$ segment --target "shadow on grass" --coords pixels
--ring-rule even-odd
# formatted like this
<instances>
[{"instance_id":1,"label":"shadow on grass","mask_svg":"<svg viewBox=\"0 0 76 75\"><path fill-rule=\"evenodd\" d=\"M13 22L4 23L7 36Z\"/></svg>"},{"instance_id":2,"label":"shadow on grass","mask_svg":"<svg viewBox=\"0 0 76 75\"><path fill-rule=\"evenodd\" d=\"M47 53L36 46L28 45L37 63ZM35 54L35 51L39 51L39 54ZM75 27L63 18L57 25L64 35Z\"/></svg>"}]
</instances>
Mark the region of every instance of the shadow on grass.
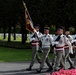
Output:
<instances>
[{"instance_id":1,"label":"shadow on grass","mask_svg":"<svg viewBox=\"0 0 76 75\"><path fill-rule=\"evenodd\" d=\"M20 42L9 42L0 40L0 46L5 47L13 48L22 49L27 49L25 48L30 49L31 47L30 43L27 43L23 44Z\"/></svg>"}]
</instances>

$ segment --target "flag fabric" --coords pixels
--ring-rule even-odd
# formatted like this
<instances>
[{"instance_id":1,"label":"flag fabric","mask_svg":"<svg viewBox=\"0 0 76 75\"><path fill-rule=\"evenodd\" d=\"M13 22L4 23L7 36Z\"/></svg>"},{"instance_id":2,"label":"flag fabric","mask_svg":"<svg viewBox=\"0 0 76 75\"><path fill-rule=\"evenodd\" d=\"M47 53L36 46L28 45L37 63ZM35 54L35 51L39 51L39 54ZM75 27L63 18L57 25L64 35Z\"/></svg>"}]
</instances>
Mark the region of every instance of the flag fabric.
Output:
<instances>
[{"instance_id":1,"label":"flag fabric","mask_svg":"<svg viewBox=\"0 0 76 75\"><path fill-rule=\"evenodd\" d=\"M31 32L35 32L36 31L33 25L33 23L30 16L26 6L24 2L23 3L23 4L25 8L25 13L26 25L26 30L30 31Z\"/></svg>"}]
</instances>

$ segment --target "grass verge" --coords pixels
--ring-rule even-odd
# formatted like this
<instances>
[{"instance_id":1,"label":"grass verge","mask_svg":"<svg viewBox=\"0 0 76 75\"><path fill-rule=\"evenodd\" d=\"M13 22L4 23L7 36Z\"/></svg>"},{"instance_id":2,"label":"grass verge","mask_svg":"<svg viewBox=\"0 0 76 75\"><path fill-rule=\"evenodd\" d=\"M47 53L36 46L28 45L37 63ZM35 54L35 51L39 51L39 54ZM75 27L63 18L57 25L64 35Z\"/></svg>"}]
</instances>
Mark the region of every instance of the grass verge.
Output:
<instances>
[{"instance_id":1,"label":"grass verge","mask_svg":"<svg viewBox=\"0 0 76 75\"><path fill-rule=\"evenodd\" d=\"M0 47L0 62L15 62L26 61L30 61L31 59L32 54L32 50L30 49L18 49L12 48ZM51 59L53 55L50 53L49 56ZM42 54L43 53L39 52L40 56L42 56Z\"/></svg>"}]
</instances>

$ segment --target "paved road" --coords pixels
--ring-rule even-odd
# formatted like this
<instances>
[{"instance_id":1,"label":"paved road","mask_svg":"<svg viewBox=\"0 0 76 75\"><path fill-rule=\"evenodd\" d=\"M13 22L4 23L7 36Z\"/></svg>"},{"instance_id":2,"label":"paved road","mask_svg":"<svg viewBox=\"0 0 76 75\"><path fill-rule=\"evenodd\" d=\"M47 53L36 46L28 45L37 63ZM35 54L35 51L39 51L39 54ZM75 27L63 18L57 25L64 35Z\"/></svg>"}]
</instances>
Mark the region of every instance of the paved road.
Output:
<instances>
[{"instance_id":1,"label":"paved road","mask_svg":"<svg viewBox=\"0 0 76 75\"><path fill-rule=\"evenodd\" d=\"M44 75L49 74L45 72L47 69L48 68L46 64L45 65L44 70L43 68L42 73L38 74L36 71L36 69L40 68L39 67L39 64L37 63L35 63L34 67L33 65L33 70L31 71L26 71L26 69L29 65L31 63L27 62L13 62L9 63L8 62L4 63L0 63L0 75ZM66 62L66 68L70 67L69 66L68 62L67 64Z\"/></svg>"}]
</instances>

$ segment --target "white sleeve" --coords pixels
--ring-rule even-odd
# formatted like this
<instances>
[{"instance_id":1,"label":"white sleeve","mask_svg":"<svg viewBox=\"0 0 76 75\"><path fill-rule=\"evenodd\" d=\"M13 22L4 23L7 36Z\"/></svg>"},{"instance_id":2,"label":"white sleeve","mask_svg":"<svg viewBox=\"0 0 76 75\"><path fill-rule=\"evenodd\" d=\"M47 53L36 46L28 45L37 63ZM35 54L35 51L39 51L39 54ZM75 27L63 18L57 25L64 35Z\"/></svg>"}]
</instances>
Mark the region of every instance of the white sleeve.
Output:
<instances>
[{"instance_id":1,"label":"white sleeve","mask_svg":"<svg viewBox=\"0 0 76 75\"><path fill-rule=\"evenodd\" d=\"M55 35L52 42L52 46L57 45L55 44L59 44L59 42L57 41L55 41L57 37Z\"/></svg>"},{"instance_id":2,"label":"white sleeve","mask_svg":"<svg viewBox=\"0 0 76 75\"><path fill-rule=\"evenodd\" d=\"M76 40L72 40L71 43L72 43L76 42Z\"/></svg>"},{"instance_id":3,"label":"white sleeve","mask_svg":"<svg viewBox=\"0 0 76 75\"><path fill-rule=\"evenodd\" d=\"M74 38L70 35L69 34L70 40L71 42L73 39Z\"/></svg>"},{"instance_id":4,"label":"white sleeve","mask_svg":"<svg viewBox=\"0 0 76 75\"><path fill-rule=\"evenodd\" d=\"M64 39L65 45L66 43L69 47L69 53L73 54L73 51L71 43L67 37L65 36L64 35Z\"/></svg>"},{"instance_id":5,"label":"white sleeve","mask_svg":"<svg viewBox=\"0 0 76 75\"><path fill-rule=\"evenodd\" d=\"M51 45L53 41L54 40L52 36L50 34L50 38L49 39Z\"/></svg>"}]
</instances>

